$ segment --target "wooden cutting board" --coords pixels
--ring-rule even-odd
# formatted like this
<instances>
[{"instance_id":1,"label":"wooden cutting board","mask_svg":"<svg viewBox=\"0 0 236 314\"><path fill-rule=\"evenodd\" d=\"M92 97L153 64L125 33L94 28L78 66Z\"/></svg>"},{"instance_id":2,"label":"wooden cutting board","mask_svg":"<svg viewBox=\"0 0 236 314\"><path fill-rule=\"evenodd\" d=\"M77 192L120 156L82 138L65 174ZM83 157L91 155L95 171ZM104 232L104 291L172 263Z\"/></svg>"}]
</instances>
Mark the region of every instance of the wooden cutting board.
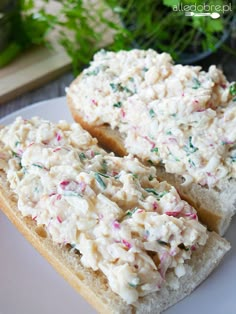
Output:
<instances>
[{"instance_id":1,"label":"wooden cutting board","mask_svg":"<svg viewBox=\"0 0 236 314\"><path fill-rule=\"evenodd\" d=\"M55 78L71 68L71 61L63 47L58 44L56 39L58 30L54 30L50 35L49 40L53 47L53 49L45 47L35 47L29 51L25 52L10 64L2 69L0 69L0 105L24 93L42 85ZM96 25L97 30L101 32L103 35L101 42L101 47L106 44L111 42L113 37L113 32L105 28L101 25ZM47 5L47 11L55 13L61 6L60 1L50 0ZM106 16L111 16L111 20L119 23L118 17L114 16L111 10L106 9ZM90 5L94 6L93 0L86 0ZM36 0L36 5L40 5L43 0ZM99 1L101 0L94 0Z\"/></svg>"},{"instance_id":2,"label":"wooden cutting board","mask_svg":"<svg viewBox=\"0 0 236 314\"><path fill-rule=\"evenodd\" d=\"M52 48L42 46L33 48L23 53L7 66L1 69L0 70L0 105L24 93L42 85L55 78L71 68L71 61L64 49L56 41L57 30L54 30L50 35L48 39L51 44ZM59 11L61 5L58 1L52 0L47 5L47 9L48 13ZM36 0L35 3L36 7L40 8L43 2L42 0Z\"/></svg>"},{"instance_id":3,"label":"wooden cutting board","mask_svg":"<svg viewBox=\"0 0 236 314\"><path fill-rule=\"evenodd\" d=\"M59 46L55 46L54 49L43 47L35 47L32 49L25 52L10 64L2 69L0 69L0 105L24 93L42 85L55 78L71 68L71 62L63 48Z\"/></svg>"}]
</instances>

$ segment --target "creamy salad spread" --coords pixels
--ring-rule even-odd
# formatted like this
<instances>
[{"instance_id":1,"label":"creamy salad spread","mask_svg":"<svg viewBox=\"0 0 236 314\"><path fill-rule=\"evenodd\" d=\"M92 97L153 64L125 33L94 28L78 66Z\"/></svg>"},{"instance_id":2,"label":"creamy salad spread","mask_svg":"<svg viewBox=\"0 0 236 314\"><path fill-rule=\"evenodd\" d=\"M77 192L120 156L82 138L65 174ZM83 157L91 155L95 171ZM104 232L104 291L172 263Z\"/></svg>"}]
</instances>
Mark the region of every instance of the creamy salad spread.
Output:
<instances>
[{"instance_id":1,"label":"creamy salad spread","mask_svg":"<svg viewBox=\"0 0 236 314\"><path fill-rule=\"evenodd\" d=\"M222 72L214 66L210 67L208 72L201 71L201 67L193 66L173 65L171 57L167 53L158 54L152 50L143 51L139 50L112 52L102 51L97 53L89 68L85 69L78 84L74 84L68 91L78 108L81 115L87 122L97 125L108 123L113 129L117 128L124 137L125 146L128 152L134 154L144 160L164 164L167 172L176 173L183 176L186 184L193 181L209 187L217 186L222 178L236 177L236 84L227 82Z\"/></svg>"},{"instance_id":2,"label":"creamy salad spread","mask_svg":"<svg viewBox=\"0 0 236 314\"><path fill-rule=\"evenodd\" d=\"M160 183L155 179L155 167L148 168L144 166L136 159L130 156L119 158L105 152L96 145L96 141L77 124L69 124L64 121L54 124L35 117L30 120L25 120L19 117L13 124L4 128L0 131L1 146L0 161L0 166L6 173L11 187L18 196L18 208L24 216L31 216L37 223L44 226L55 242L70 245L81 253L83 266L96 270L101 270L107 277L110 287L128 303L134 303L138 297L159 290L164 283L168 270L172 270L172 280L168 283L174 288L178 288L177 279L185 274L184 261L191 258L191 253L200 245L205 245L207 238L206 228L199 223L196 212L192 207L180 198L175 188L164 182Z\"/></svg>"}]
</instances>

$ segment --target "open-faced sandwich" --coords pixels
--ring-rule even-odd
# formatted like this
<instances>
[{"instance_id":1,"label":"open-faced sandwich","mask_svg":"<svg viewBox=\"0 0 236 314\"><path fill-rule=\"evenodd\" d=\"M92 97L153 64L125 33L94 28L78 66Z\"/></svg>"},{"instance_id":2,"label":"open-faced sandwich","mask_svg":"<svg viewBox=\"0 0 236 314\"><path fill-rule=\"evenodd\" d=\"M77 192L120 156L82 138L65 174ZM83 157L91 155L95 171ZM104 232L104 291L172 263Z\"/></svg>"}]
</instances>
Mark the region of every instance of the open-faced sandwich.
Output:
<instances>
[{"instance_id":1,"label":"open-faced sandwich","mask_svg":"<svg viewBox=\"0 0 236 314\"><path fill-rule=\"evenodd\" d=\"M56 124L37 118L29 120L18 118L12 124L0 129L0 207L13 223L36 248L71 284L89 302L101 313L144 313L159 313L187 295L209 275L230 248L229 243L214 232L210 232L199 222L196 210L180 197L176 189L167 183L157 181L155 167L147 167L131 156L121 158L107 153L97 146L97 141L77 124L69 124L62 120Z\"/></svg>"},{"instance_id":2,"label":"open-faced sandwich","mask_svg":"<svg viewBox=\"0 0 236 314\"><path fill-rule=\"evenodd\" d=\"M159 54L152 50L137 50L113 52L107 52L103 50L97 53L90 65L71 85L67 92L68 103L74 118L78 122L94 136L96 136L102 145L120 155L133 154L146 163L157 165L158 176L159 180L166 180L177 188L180 195L194 206L197 210L200 218L209 228L223 234L228 227L231 219L236 209L236 83L228 83L222 72L212 65L207 73L197 66L174 65L170 56L165 53Z\"/></svg>"}]
</instances>

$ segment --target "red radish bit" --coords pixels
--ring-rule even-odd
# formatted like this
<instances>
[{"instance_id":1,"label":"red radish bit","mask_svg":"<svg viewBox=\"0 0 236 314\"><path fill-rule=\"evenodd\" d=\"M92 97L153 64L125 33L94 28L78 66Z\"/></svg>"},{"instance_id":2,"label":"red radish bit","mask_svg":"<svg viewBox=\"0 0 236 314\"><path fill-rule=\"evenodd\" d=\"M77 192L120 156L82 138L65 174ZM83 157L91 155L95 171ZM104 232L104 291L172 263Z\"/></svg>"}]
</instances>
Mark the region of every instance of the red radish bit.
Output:
<instances>
[{"instance_id":1,"label":"red radish bit","mask_svg":"<svg viewBox=\"0 0 236 314\"><path fill-rule=\"evenodd\" d=\"M124 118L126 114L124 110L122 108L121 110L121 114L122 118Z\"/></svg>"},{"instance_id":2,"label":"red radish bit","mask_svg":"<svg viewBox=\"0 0 236 314\"><path fill-rule=\"evenodd\" d=\"M79 183L80 191L83 193L85 191L86 187L86 183L82 181L80 182Z\"/></svg>"},{"instance_id":3,"label":"red radish bit","mask_svg":"<svg viewBox=\"0 0 236 314\"><path fill-rule=\"evenodd\" d=\"M114 229L120 229L120 223L116 220L114 221L113 221L112 225Z\"/></svg>"},{"instance_id":4,"label":"red radish bit","mask_svg":"<svg viewBox=\"0 0 236 314\"><path fill-rule=\"evenodd\" d=\"M142 137L149 142L151 145L153 150L154 147L155 148L156 145L154 141L150 140L147 136Z\"/></svg>"},{"instance_id":5,"label":"red radish bit","mask_svg":"<svg viewBox=\"0 0 236 314\"><path fill-rule=\"evenodd\" d=\"M36 221L37 217L37 215L33 217L32 216L32 220Z\"/></svg>"},{"instance_id":6,"label":"red radish bit","mask_svg":"<svg viewBox=\"0 0 236 314\"><path fill-rule=\"evenodd\" d=\"M130 249L132 246L129 242L123 239L122 242L122 244L124 244L126 248Z\"/></svg>"},{"instance_id":7,"label":"red radish bit","mask_svg":"<svg viewBox=\"0 0 236 314\"><path fill-rule=\"evenodd\" d=\"M65 189L67 185L68 186L69 185L71 181L67 180L65 180L60 183L60 187L63 189Z\"/></svg>"},{"instance_id":8,"label":"red radish bit","mask_svg":"<svg viewBox=\"0 0 236 314\"><path fill-rule=\"evenodd\" d=\"M157 210L158 208L159 207L157 202L153 202L152 207L153 205L153 210Z\"/></svg>"},{"instance_id":9,"label":"red radish bit","mask_svg":"<svg viewBox=\"0 0 236 314\"><path fill-rule=\"evenodd\" d=\"M96 100L94 99L91 100L94 105L97 106L98 104Z\"/></svg>"},{"instance_id":10,"label":"red radish bit","mask_svg":"<svg viewBox=\"0 0 236 314\"><path fill-rule=\"evenodd\" d=\"M185 216L190 218L194 220L198 219L197 218L197 214L193 213L185 213Z\"/></svg>"},{"instance_id":11,"label":"red radish bit","mask_svg":"<svg viewBox=\"0 0 236 314\"><path fill-rule=\"evenodd\" d=\"M57 216L57 219L59 223L62 223L62 218L61 220L60 216Z\"/></svg>"},{"instance_id":12,"label":"red radish bit","mask_svg":"<svg viewBox=\"0 0 236 314\"><path fill-rule=\"evenodd\" d=\"M56 152L62 149L59 147L57 149L56 147L53 151L54 152Z\"/></svg>"},{"instance_id":13,"label":"red radish bit","mask_svg":"<svg viewBox=\"0 0 236 314\"><path fill-rule=\"evenodd\" d=\"M179 211L175 211L171 212L172 211L168 211L164 213L169 216L178 217L180 213Z\"/></svg>"},{"instance_id":14,"label":"red radish bit","mask_svg":"<svg viewBox=\"0 0 236 314\"><path fill-rule=\"evenodd\" d=\"M60 141L62 138L62 136L58 133L56 133L56 137L57 141Z\"/></svg>"}]
</instances>

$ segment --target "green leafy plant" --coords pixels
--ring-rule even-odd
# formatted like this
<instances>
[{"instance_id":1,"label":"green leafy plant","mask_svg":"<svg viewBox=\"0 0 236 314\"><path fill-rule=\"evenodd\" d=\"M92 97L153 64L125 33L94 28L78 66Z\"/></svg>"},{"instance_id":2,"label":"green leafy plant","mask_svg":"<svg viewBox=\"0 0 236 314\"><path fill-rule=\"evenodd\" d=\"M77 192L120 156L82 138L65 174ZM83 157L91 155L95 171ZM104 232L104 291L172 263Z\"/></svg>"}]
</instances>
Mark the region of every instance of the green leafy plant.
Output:
<instances>
[{"instance_id":1,"label":"green leafy plant","mask_svg":"<svg viewBox=\"0 0 236 314\"><path fill-rule=\"evenodd\" d=\"M185 16L183 11L173 9L180 4L202 4L201 0L148 0L144 1L138 0L108 0L98 1L98 5L94 6L94 1L72 0L60 0L61 7L58 12L49 14L46 8L48 0L42 0L42 5L39 9L35 10L35 0L21 0L18 18L15 22L17 31L11 43L13 52L12 57L19 52L34 44L47 44L47 34L53 29L58 28L58 40L65 48L71 58L75 72L79 71L82 66L90 61L94 53L101 47L116 51L122 49L138 48L143 49L152 48L160 52L165 51L171 54L175 60L185 62L186 54L193 55L205 51L210 52L216 50L229 34L233 12L227 12L216 19L209 17ZM223 8L224 0L206 0L207 5L217 4ZM113 32L113 40L101 45L104 39L104 34ZM10 53L5 53L9 60ZM1 54L0 56L0 67L1 65Z\"/></svg>"}]
</instances>

